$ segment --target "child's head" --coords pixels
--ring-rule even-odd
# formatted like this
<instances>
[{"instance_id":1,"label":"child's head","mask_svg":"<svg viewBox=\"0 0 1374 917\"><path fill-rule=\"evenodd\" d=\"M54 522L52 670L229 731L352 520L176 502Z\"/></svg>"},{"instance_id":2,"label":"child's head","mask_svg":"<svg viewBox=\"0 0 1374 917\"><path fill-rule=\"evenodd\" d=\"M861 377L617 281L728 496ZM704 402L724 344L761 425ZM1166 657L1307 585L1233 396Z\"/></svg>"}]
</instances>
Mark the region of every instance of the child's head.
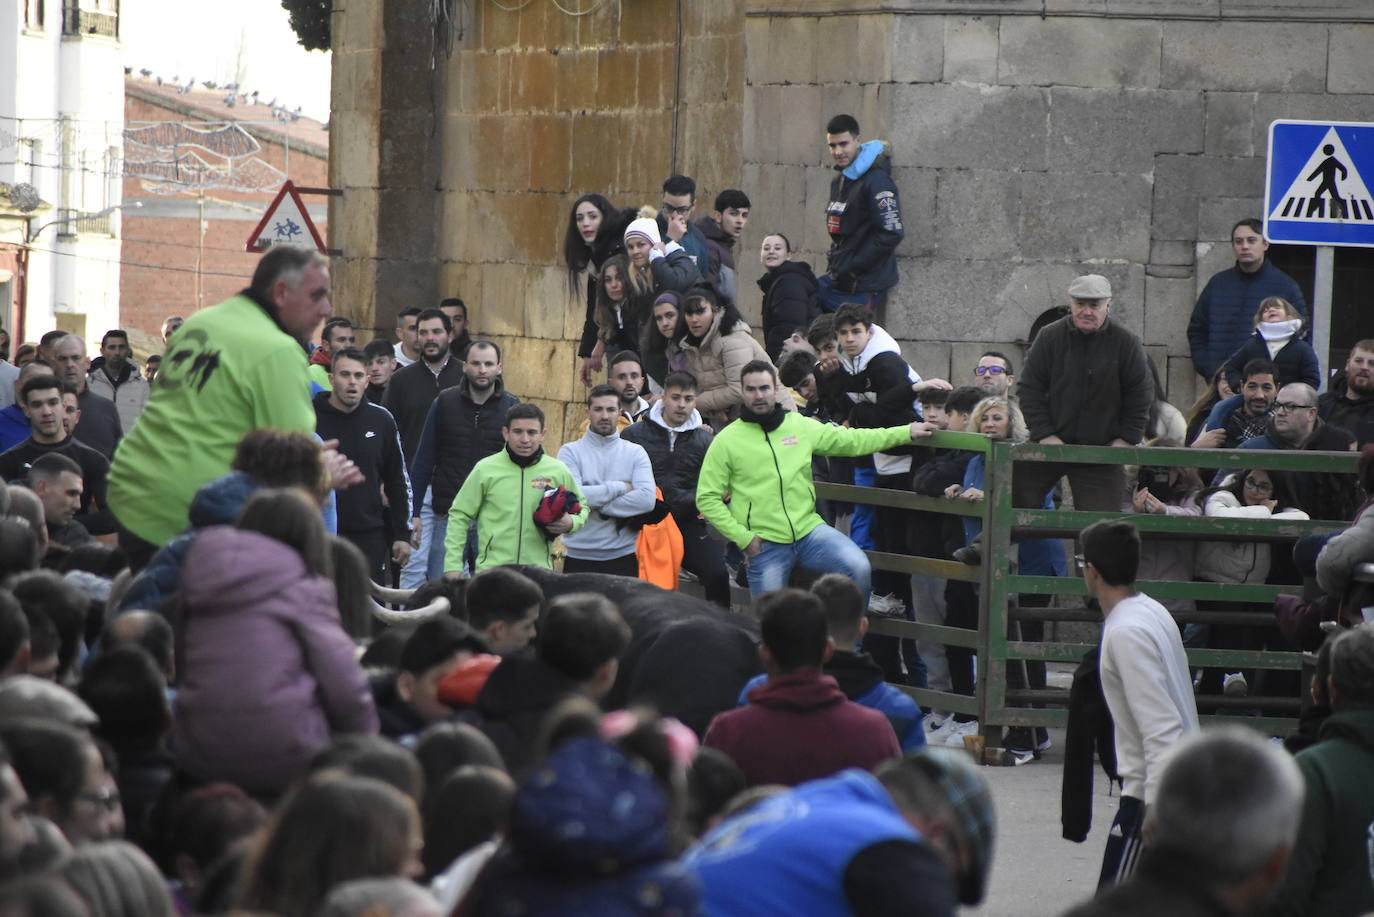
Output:
<instances>
[{"instance_id":1,"label":"child's head","mask_svg":"<svg viewBox=\"0 0 1374 917\"><path fill-rule=\"evenodd\" d=\"M923 417L926 422L936 425L941 430L948 429L948 416L946 412L946 405L950 391L941 389L929 388L921 391L918 395Z\"/></svg>"},{"instance_id":2,"label":"child's head","mask_svg":"<svg viewBox=\"0 0 1374 917\"><path fill-rule=\"evenodd\" d=\"M815 351L818 360L824 360L838 355L838 345L833 314L824 314L814 319L807 332L807 340Z\"/></svg>"}]
</instances>

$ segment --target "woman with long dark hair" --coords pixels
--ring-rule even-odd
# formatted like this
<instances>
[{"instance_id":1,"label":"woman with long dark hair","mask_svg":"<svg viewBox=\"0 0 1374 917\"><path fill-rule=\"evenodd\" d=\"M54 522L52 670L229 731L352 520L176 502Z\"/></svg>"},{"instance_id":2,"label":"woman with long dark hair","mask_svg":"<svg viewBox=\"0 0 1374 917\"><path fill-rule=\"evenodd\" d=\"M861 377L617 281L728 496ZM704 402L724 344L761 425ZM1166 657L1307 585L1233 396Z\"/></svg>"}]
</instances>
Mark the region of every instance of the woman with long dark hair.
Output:
<instances>
[{"instance_id":1,"label":"woman with long dark hair","mask_svg":"<svg viewBox=\"0 0 1374 917\"><path fill-rule=\"evenodd\" d=\"M686 333L686 327L681 306L681 298L676 292L668 291L659 295L653 304L650 320L642 323L642 327L639 353L646 373L653 384L661 388L666 377L671 372L688 370L688 359L679 346Z\"/></svg>"},{"instance_id":2,"label":"woman with long dark hair","mask_svg":"<svg viewBox=\"0 0 1374 917\"><path fill-rule=\"evenodd\" d=\"M576 296L582 291L579 284L580 274L587 273L584 327L578 353L582 359L581 374L584 384L591 385L593 373L601 371L606 348L598 335L598 323L596 318L597 282L606 259L623 250L623 230L634 215L633 211L618 211L608 199L598 193L589 193L578 197L570 211L563 246L570 290Z\"/></svg>"},{"instance_id":3,"label":"woman with long dark hair","mask_svg":"<svg viewBox=\"0 0 1374 917\"><path fill-rule=\"evenodd\" d=\"M687 332L680 346L687 355L688 369L697 379L699 387L696 405L704 420L718 430L738 416L743 397L740 372L746 364L754 360L770 362L765 351L753 337L748 326L733 303L719 300L710 289L699 287L688 292L682 300ZM778 402L787 410L797 410L787 388L778 387Z\"/></svg>"}]
</instances>

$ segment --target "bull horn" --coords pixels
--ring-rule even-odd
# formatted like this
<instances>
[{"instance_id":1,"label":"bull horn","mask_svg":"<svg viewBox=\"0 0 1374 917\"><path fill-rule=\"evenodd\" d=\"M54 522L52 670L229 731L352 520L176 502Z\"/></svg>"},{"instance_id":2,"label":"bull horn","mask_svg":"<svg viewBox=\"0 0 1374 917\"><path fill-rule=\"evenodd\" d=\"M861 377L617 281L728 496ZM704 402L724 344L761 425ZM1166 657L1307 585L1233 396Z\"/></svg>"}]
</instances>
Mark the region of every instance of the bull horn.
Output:
<instances>
[{"instance_id":1,"label":"bull horn","mask_svg":"<svg viewBox=\"0 0 1374 917\"><path fill-rule=\"evenodd\" d=\"M378 603L374 600L370 600L373 615L378 619L387 624L410 624L417 623L446 614L450 611L451 603L447 597L436 597L431 603L420 608L405 610L390 609Z\"/></svg>"},{"instance_id":2,"label":"bull horn","mask_svg":"<svg viewBox=\"0 0 1374 917\"><path fill-rule=\"evenodd\" d=\"M411 599L415 590L411 589L396 589L383 586L369 579L370 590L373 596L380 601L402 605L407 604Z\"/></svg>"}]
</instances>

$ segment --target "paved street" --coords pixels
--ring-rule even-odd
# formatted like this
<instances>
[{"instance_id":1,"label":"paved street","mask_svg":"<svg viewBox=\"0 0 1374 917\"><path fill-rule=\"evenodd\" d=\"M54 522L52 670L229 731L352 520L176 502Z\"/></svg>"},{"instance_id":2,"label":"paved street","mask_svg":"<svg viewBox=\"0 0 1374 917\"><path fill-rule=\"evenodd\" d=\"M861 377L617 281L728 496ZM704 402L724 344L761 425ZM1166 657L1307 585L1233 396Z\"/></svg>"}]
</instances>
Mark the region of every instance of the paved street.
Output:
<instances>
[{"instance_id":1,"label":"paved street","mask_svg":"<svg viewBox=\"0 0 1374 917\"><path fill-rule=\"evenodd\" d=\"M1115 813L1117 798L1107 796L1107 781L1100 769L1096 770L1092 833L1086 842L1077 845L1061 838L1060 797L1063 756L1063 730L1050 730L1054 746L1040 761L1020 767L986 767L981 769L994 794L999 822L997 847L988 895L982 907L961 912L986 917L1051 917L1091 896L1095 888L1106 832Z\"/></svg>"}]
</instances>

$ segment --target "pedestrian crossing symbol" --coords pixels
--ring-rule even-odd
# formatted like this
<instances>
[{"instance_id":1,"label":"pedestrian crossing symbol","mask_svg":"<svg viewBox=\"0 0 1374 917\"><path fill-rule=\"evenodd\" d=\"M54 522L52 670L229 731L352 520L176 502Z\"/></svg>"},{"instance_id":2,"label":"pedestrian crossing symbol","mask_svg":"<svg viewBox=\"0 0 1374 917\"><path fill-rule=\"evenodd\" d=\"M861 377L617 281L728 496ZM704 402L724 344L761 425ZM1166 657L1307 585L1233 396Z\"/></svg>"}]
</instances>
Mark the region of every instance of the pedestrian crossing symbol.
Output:
<instances>
[{"instance_id":1,"label":"pedestrian crossing symbol","mask_svg":"<svg viewBox=\"0 0 1374 917\"><path fill-rule=\"evenodd\" d=\"M1339 122L1280 121L1270 124L1266 203L1265 238L1274 243L1374 247L1374 199L1363 177L1367 174L1374 181L1374 124Z\"/></svg>"}]
</instances>

